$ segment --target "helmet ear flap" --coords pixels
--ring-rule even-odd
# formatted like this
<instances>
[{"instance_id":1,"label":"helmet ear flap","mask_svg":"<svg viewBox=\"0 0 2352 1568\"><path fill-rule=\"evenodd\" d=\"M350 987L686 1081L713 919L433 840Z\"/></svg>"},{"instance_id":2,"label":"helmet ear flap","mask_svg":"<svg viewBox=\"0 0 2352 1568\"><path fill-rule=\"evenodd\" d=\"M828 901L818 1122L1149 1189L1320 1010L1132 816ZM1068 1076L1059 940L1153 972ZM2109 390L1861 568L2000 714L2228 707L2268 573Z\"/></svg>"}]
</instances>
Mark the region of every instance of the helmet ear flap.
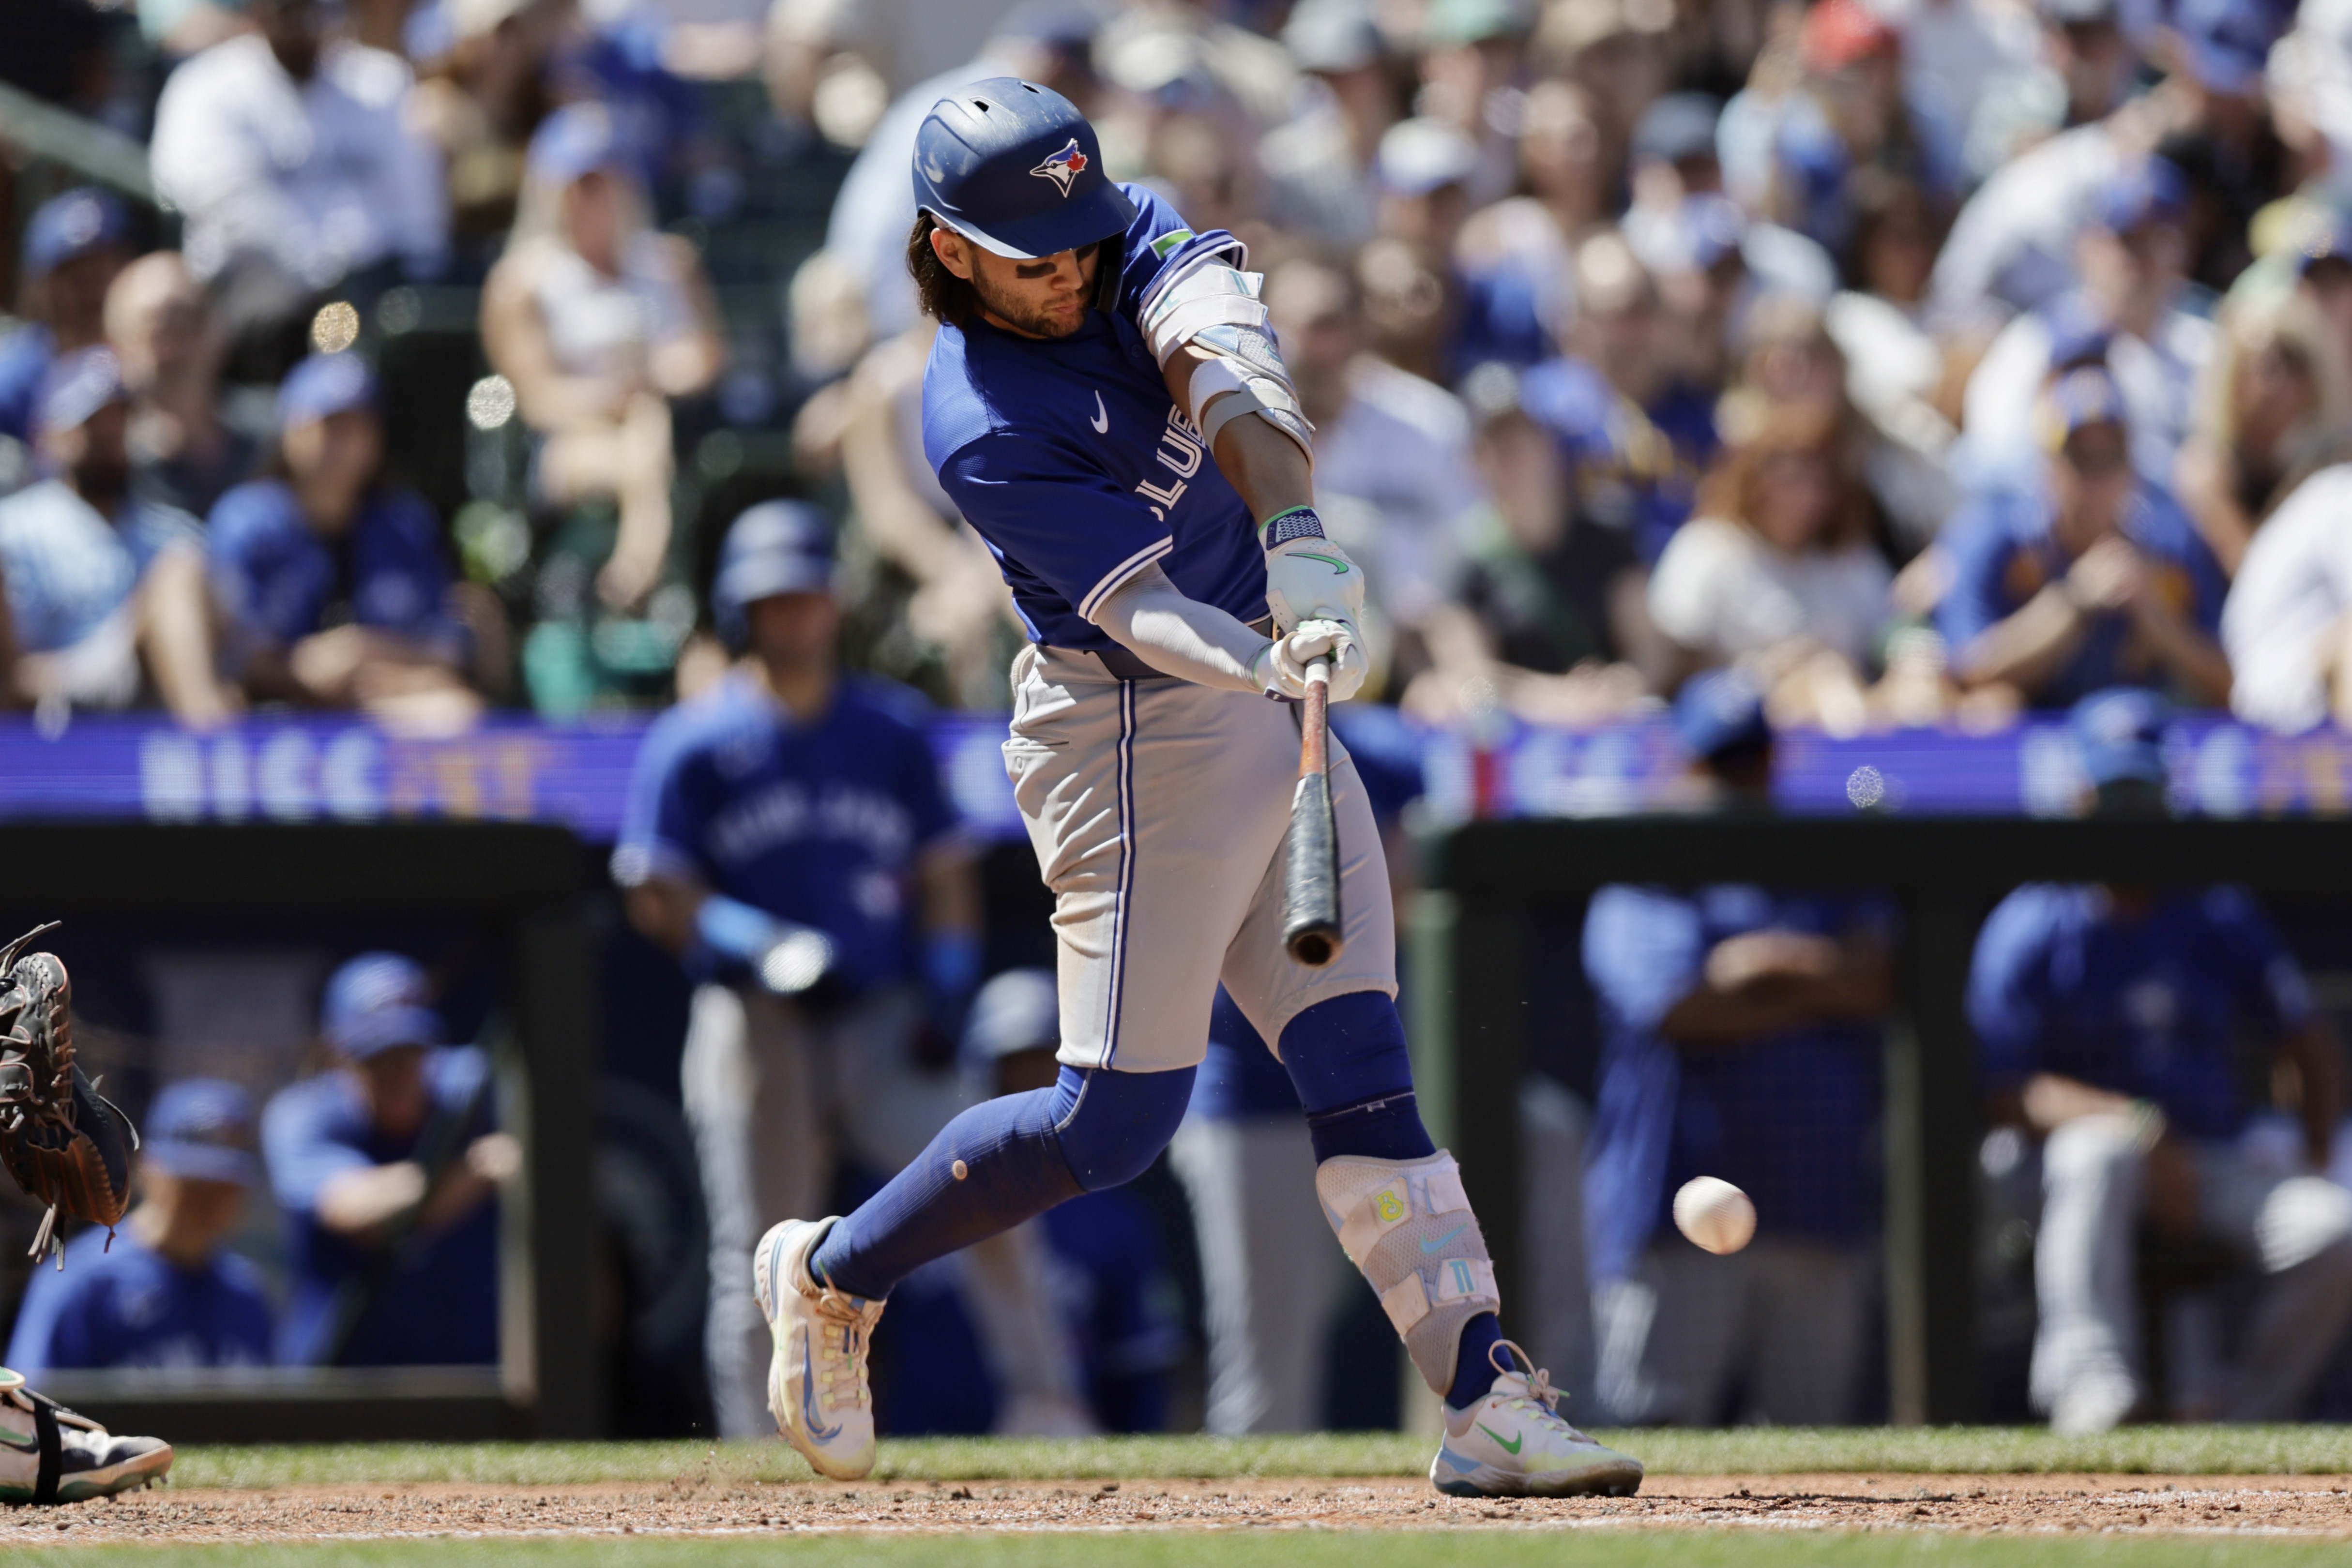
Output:
<instances>
[{"instance_id":1,"label":"helmet ear flap","mask_svg":"<svg viewBox=\"0 0 2352 1568\"><path fill-rule=\"evenodd\" d=\"M1123 276L1123 264L1126 235L1122 231L1099 242L1097 252L1097 274L1093 300L1094 308L1114 315L1118 309Z\"/></svg>"}]
</instances>

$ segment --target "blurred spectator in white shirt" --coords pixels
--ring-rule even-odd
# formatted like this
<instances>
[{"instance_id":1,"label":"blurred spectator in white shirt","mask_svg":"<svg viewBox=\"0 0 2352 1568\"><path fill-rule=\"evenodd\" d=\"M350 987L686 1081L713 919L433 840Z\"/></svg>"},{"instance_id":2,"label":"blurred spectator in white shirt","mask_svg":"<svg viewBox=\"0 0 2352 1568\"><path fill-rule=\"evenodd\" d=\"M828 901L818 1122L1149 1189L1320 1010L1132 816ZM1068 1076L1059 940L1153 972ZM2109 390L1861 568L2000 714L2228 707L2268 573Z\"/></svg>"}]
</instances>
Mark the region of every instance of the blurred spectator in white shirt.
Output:
<instances>
[{"instance_id":1,"label":"blurred spectator in white shirt","mask_svg":"<svg viewBox=\"0 0 2352 1568\"><path fill-rule=\"evenodd\" d=\"M193 517L134 498L125 441L130 402L112 351L100 345L68 352L49 368L37 413L37 455L53 476L0 501L0 706L35 705L61 717L75 706L121 709L134 705L150 684L177 717L192 725L215 724L230 713L230 701L214 678L213 641L200 530Z\"/></svg>"},{"instance_id":2,"label":"blurred spectator in white shirt","mask_svg":"<svg viewBox=\"0 0 2352 1568\"><path fill-rule=\"evenodd\" d=\"M314 0L246 0L258 32L229 38L190 59L169 78L158 106L152 157L158 191L184 214L186 263L200 279L210 281L240 264L263 264L307 295L347 276L395 260L408 273L430 274L446 252L447 214L438 159L403 117L412 73L400 57L328 36L329 7Z\"/></svg>"},{"instance_id":3,"label":"blurred spectator in white shirt","mask_svg":"<svg viewBox=\"0 0 2352 1568\"><path fill-rule=\"evenodd\" d=\"M1377 209L1371 170L1381 136L1398 118L1397 93L1368 0L1300 0L1284 27L1281 41L1309 81L1308 106L1297 118L1269 131L1259 147L1265 214L1283 227L1311 233L1326 245L1352 247L1371 237Z\"/></svg>"},{"instance_id":4,"label":"blurred spectator in white shirt","mask_svg":"<svg viewBox=\"0 0 2352 1568\"><path fill-rule=\"evenodd\" d=\"M670 486L674 464L669 400L699 392L716 380L724 357L709 287L691 246L652 227L627 149L603 105L566 105L541 126L531 144L522 211L508 249L486 282L482 309L483 344L493 365L511 382L523 420L542 437L535 478L545 500L561 507L597 495L613 497L619 511L616 541L597 579L598 597L615 611L635 605L655 587L667 559L671 537Z\"/></svg>"},{"instance_id":5,"label":"blurred spectator in white shirt","mask_svg":"<svg viewBox=\"0 0 2352 1568\"><path fill-rule=\"evenodd\" d=\"M2352 465L2337 465L2313 475L2283 501L2248 544L2224 605L2220 630L2232 675L2230 704L2236 717L2280 733L2298 734L2333 718L2339 726L2352 725Z\"/></svg>"},{"instance_id":6,"label":"blurred spectator in white shirt","mask_svg":"<svg viewBox=\"0 0 2352 1568\"><path fill-rule=\"evenodd\" d=\"M1482 488L1470 461L1468 415L1451 392L1363 351L1360 308L1353 280L1339 268L1294 261L1269 277L1265 297L1288 367L1314 434L1317 502L1335 537L1364 560L1374 612L1398 633L1416 632L1455 574L1461 547L1456 523Z\"/></svg>"},{"instance_id":7,"label":"blurred spectator in white shirt","mask_svg":"<svg viewBox=\"0 0 2352 1568\"><path fill-rule=\"evenodd\" d=\"M226 345L210 318L206 300L176 252L157 251L138 259L124 269L106 296L106 333L133 402L128 437L133 488L144 497L201 517L226 488L252 476L261 444L251 434L233 428L220 416L220 372Z\"/></svg>"},{"instance_id":8,"label":"blurred spectator in white shirt","mask_svg":"<svg viewBox=\"0 0 2352 1568\"><path fill-rule=\"evenodd\" d=\"M2036 461L2035 411L2053 367L2053 345L2086 331L2109 333L2104 357L2126 401L2135 469L2158 486L2171 483L2175 457L2187 433L2196 383L2213 350L2213 323L2186 308L2187 184L2176 167L2153 157L2118 172L2099 192L2074 247L2084 284L2079 294L2019 317L1999 334L1970 378L1966 396L1964 427L1973 473L2012 476Z\"/></svg>"}]
</instances>

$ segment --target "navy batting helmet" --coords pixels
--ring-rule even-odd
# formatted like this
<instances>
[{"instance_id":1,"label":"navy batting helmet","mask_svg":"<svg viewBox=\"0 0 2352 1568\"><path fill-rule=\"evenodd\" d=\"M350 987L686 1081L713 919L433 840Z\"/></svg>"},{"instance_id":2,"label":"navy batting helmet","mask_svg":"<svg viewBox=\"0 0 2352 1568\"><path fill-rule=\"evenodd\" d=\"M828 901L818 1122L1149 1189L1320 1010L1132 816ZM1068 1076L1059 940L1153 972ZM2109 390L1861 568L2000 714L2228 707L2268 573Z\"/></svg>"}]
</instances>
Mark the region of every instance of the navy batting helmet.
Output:
<instances>
[{"instance_id":1,"label":"navy batting helmet","mask_svg":"<svg viewBox=\"0 0 2352 1568\"><path fill-rule=\"evenodd\" d=\"M830 592L832 585L833 559L832 531L822 513L804 502L773 499L750 507L732 523L724 542L711 593L714 619L723 642L740 650L748 642L747 606L760 599L793 592Z\"/></svg>"},{"instance_id":2,"label":"navy batting helmet","mask_svg":"<svg viewBox=\"0 0 2352 1568\"><path fill-rule=\"evenodd\" d=\"M1013 77L977 81L939 99L919 130L913 172L916 204L939 223L1000 256L1021 261L1053 256L1120 235L1137 216L1137 207L1103 171L1096 131L1074 106L1058 93Z\"/></svg>"}]
</instances>

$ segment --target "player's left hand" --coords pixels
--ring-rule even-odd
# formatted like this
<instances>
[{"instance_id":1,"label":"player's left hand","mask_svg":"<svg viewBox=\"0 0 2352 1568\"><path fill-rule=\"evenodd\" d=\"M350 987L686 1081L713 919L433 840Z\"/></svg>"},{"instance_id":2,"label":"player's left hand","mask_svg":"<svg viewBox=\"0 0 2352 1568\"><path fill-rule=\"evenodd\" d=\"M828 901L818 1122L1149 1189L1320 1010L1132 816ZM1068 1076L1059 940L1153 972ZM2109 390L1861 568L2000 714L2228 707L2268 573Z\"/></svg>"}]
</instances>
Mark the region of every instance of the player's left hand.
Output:
<instances>
[{"instance_id":1,"label":"player's left hand","mask_svg":"<svg viewBox=\"0 0 2352 1568\"><path fill-rule=\"evenodd\" d=\"M1357 627L1344 619L1319 617L1302 621L1294 631L1272 643L1268 683L1281 695L1302 699L1306 695L1307 667L1327 657L1330 664L1328 700L1346 701L1361 688L1369 668Z\"/></svg>"}]
</instances>

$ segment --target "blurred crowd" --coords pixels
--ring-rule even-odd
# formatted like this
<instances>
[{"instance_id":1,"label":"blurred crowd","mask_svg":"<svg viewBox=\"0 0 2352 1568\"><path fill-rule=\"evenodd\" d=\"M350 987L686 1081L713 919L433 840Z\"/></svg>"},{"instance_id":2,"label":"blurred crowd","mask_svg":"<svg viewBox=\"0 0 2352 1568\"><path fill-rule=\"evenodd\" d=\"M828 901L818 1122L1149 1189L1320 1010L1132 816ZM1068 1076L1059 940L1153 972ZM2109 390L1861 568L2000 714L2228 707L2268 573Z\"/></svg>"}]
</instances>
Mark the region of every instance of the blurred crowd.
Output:
<instances>
[{"instance_id":1,"label":"blurred crowd","mask_svg":"<svg viewBox=\"0 0 2352 1568\"><path fill-rule=\"evenodd\" d=\"M1370 566L1380 698L1418 719L1591 723L1658 707L1697 671L1741 667L1783 725L1988 727L2121 684L2291 731L2352 709L2352 588L2335 526L2352 369L2352 51L2328 4L2243 0L992 0L950 7L814 0L32 0L16 75L147 145L154 203L17 174L16 326L0 339L0 692L17 706L163 706L197 726L264 704L353 708L451 727L491 704L565 716L698 692L725 664L706 600L719 531L743 505L780 494L814 500L843 531L851 660L960 706L1000 706L1018 628L991 560L922 461L915 413L929 335L904 266L914 125L954 83L1011 71L1059 89L1096 119L1111 172L1247 240L1316 436L1318 496L1333 530ZM459 375L424 376L398 350L422 330L461 344Z\"/></svg>"}]
</instances>

